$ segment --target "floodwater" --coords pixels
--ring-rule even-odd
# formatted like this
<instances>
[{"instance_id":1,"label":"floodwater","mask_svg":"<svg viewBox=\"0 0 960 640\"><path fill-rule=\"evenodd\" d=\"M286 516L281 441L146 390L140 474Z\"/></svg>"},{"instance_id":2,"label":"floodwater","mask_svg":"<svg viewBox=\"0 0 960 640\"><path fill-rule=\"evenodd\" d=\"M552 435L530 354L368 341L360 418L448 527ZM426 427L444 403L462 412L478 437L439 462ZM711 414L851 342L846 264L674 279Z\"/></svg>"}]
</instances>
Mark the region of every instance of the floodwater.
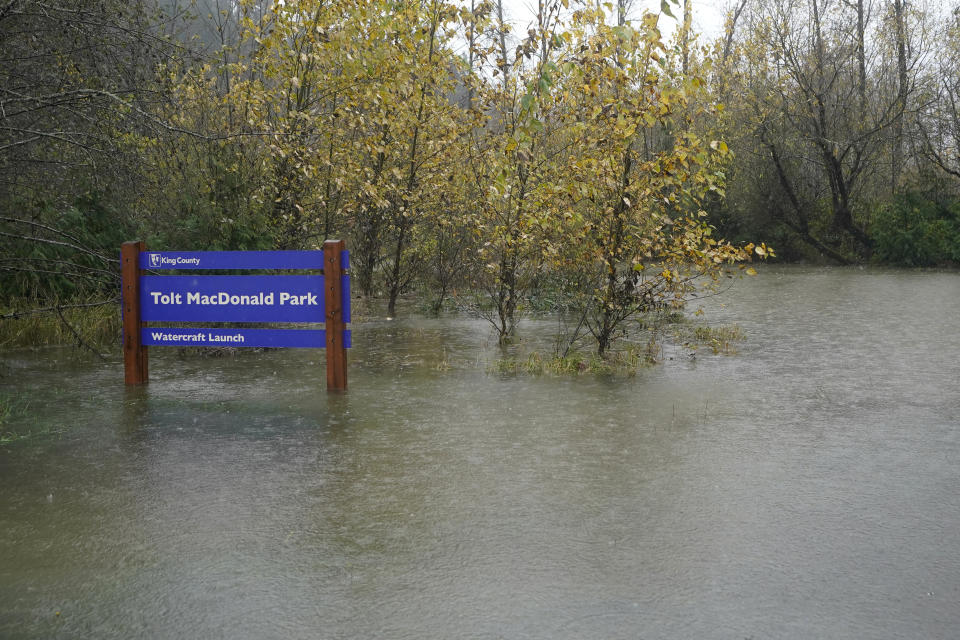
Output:
<instances>
[{"instance_id":1,"label":"floodwater","mask_svg":"<svg viewBox=\"0 0 960 640\"><path fill-rule=\"evenodd\" d=\"M497 352L483 322L464 318L378 320L355 325L348 394L326 395L322 352L291 350L216 358L185 357L160 348L151 351L151 382L144 388L124 389L119 363L79 362L66 350L0 352L0 391L30 407L13 418L52 434L0 447L0 638L162 638L287 639L404 638L793 639L957 638L960 625L960 273L769 266L710 304L707 323L740 325L748 336L735 357L668 348L665 362L631 377L526 377L489 373L486 364ZM545 320L524 324L526 335L550 331L555 323Z\"/></svg>"}]
</instances>

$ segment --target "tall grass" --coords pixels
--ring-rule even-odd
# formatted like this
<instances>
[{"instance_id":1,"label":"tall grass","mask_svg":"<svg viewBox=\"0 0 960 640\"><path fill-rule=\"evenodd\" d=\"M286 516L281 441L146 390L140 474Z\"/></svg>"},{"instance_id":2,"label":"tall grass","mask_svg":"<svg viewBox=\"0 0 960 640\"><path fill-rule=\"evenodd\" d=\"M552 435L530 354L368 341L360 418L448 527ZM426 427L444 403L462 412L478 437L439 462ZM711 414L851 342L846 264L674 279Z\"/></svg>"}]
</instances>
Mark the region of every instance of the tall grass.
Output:
<instances>
[{"instance_id":1,"label":"tall grass","mask_svg":"<svg viewBox=\"0 0 960 640\"><path fill-rule=\"evenodd\" d=\"M619 375L634 376L639 369L655 365L662 359L662 349L658 341L652 337L646 344L632 344L625 349L612 351L601 357L594 353L585 353L578 351L572 351L563 356L558 355L544 356L538 352L532 352L525 358L501 358L492 363L490 370L494 373L562 376L575 375Z\"/></svg>"},{"instance_id":2,"label":"tall grass","mask_svg":"<svg viewBox=\"0 0 960 640\"><path fill-rule=\"evenodd\" d=\"M108 352L120 349L121 316L119 303L88 307L76 307L69 304L46 308L43 312L34 313L29 310L41 307L37 304L19 303L6 308L0 308L0 348L57 345L76 345Z\"/></svg>"},{"instance_id":3,"label":"tall grass","mask_svg":"<svg viewBox=\"0 0 960 640\"><path fill-rule=\"evenodd\" d=\"M739 326L735 325L715 327L679 324L673 328L673 339L677 342L691 348L696 349L701 346L707 346L714 354L733 355L737 353L735 343L745 341L746 335Z\"/></svg>"}]
</instances>

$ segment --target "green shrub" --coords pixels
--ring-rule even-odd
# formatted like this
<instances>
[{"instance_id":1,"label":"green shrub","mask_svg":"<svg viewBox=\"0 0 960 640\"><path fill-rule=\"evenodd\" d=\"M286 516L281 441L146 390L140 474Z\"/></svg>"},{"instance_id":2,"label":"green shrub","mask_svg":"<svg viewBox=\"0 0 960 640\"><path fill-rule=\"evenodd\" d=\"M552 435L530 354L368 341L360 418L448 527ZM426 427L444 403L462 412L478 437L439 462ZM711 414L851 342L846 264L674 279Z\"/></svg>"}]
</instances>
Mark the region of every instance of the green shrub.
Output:
<instances>
[{"instance_id":1,"label":"green shrub","mask_svg":"<svg viewBox=\"0 0 960 640\"><path fill-rule=\"evenodd\" d=\"M110 206L107 197L97 193L85 193L75 199L71 205L61 209L49 204L32 208L24 204L24 211L15 217L23 222L0 221L0 231L5 234L0 245L0 264L5 276L0 280L0 304L7 304L12 300L31 298L42 300L95 297L114 290L119 284L119 247L127 239L131 228L124 214Z\"/></svg>"},{"instance_id":2,"label":"green shrub","mask_svg":"<svg viewBox=\"0 0 960 640\"><path fill-rule=\"evenodd\" d=\"M936 202L916 193L906 193L878 209L870 231L874 242L874 260L880 263L902 266L917 267L931 266L960 262L960 201Z\"/></svg>"}]
</instances>

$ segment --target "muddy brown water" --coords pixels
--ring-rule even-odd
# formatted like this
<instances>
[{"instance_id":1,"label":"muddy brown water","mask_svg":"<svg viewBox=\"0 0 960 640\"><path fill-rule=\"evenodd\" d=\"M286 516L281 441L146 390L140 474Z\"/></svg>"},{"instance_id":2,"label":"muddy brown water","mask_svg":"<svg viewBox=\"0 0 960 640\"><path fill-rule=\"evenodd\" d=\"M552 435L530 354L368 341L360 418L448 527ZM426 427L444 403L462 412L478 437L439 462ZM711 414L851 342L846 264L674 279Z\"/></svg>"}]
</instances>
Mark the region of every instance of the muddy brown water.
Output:
<instances>
[{"instance_id":1,"label":"muddy brown water","mask_svg":"<svg viewBox=\"0 0 960 640\"><path fill-rule=\"evenodd\" d=\"M153 349L149 386L126 390L118 363L79 362L66 349L0 351L0 391L21 407L4 429L30 428L54 433L0 447L0 638L721 638L956 638L960 632L960 281L958 273L770 266L708 304L708 324L738 324L747 335L735 357L668 347L665 362L631 377L534 377L491 374L485 365L497 352L483 322L463 317L383 319L355 324L348 394L326 396L322 352L291 350L217 358L182 357L174 350ZM546 335L556 324L548 319L523 324L526 336Z\"/></svg>"}]
</instances>

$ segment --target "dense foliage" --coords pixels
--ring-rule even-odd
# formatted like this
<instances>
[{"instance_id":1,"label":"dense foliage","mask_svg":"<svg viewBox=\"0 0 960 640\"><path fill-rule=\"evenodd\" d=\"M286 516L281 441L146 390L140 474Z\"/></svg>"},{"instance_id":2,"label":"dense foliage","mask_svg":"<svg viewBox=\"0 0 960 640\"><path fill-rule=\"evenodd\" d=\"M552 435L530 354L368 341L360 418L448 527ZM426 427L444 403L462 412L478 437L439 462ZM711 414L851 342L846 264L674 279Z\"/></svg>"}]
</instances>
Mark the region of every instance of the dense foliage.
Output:
<instances>
[{"instance_id":1,"label":"dense foliage","mask_svg":"<svg viewBox=\"0 0 960 640\"><path fill-rule=\"evenodd\" d=\"M680 6L665 0L659 14L630 12L630 4L543 0L526 33L512 34L497 0L301 0L281 3L268 0L9 0L0 8L0 305L109 296L116 290L116 250L121 239L144 238L149 246L182 249L311 248L331 237L346 237L354 254L354 278L361 295L385 295L392 315L403 293L419 287L437 310L452 296L490 321L503 341L510 338L525 307L536 302L566 311L572 342L589 335L602 355L637 314L680 307L732 267L780 249L781 256L841 262L876 261L915 266L955 263L960 255L957 212L960 16L925 15L900 0L742 1L731 8L724 36L705 43L689 30L695 6L687 0L671 40L662 31Z\"/></svg>"},{"instance_id":2,"label":"dense foliage","mask_svg":"<svg viewBox=\"0 0 960 640\"><path fill-rule=\"evenodd\" d=\"M931 200L920 194L908 192L897 196L894 200L879 207L874 221L873 234L875 241L875 258L886 264L913 267L927 267L949 263L960 264L960 201L955 200L948 202Z\"/></svg>"}]
</instances>

